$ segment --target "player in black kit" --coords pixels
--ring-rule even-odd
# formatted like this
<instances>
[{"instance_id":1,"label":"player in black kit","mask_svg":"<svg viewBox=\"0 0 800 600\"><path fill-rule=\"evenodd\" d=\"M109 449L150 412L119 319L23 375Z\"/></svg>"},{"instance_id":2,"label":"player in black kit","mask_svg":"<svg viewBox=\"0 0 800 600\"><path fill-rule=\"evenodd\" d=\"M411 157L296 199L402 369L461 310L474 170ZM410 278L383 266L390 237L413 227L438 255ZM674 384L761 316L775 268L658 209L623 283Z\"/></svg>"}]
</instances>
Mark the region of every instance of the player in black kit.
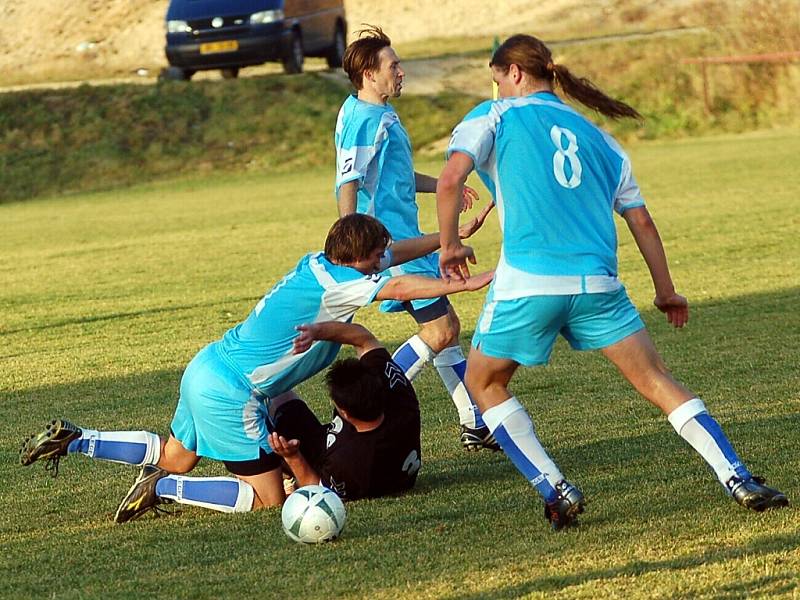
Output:
<instances>
[{"instance_id":1,"label":"player in black kit","mask_svg":"<svg viewBox=\"0 0 800 600\"><path fill-rule=\"evenodd\" d=\"M296 338L294 352L303 353L316 341L346 344L355 347L358 357L336 361L325 376L334 408L332 423L322 425L305 403L292 392L274 398L270 411L275 431L268 440L276 453L283 457L300 485L321 484L332 489L345 501L400 493L412 487L421 466L419 405L413 387L387 351L366 328L356 324L335 322L323 322L299 327L300 335Z\"/></svg>"}]
</instances>

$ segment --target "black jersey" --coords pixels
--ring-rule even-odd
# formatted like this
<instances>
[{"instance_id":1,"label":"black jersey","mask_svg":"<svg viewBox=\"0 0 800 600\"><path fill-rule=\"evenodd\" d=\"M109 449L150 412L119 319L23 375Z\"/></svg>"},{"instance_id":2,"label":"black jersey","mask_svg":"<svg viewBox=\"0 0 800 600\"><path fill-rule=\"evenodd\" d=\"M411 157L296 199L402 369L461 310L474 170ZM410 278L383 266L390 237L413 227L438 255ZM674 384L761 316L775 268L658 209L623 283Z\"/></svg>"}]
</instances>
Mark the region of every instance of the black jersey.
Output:
<instances>
[{"instance_id":1,"label":"black jersey","mask_svg":"<svg viewBox=\"0 0 800 600\"><path fill-rule=\"evenodd\" d=\"M414 389L400 367L394 363L386 348L378 348L368 352L361 357L360 362L383 381L385 398L384 420L376 429L360 433L334 411L334 417L327 430L326 449L318 466L322 484L336 491L343 499L350 500L366 497L376 497L400 492L413 486L421 464L420 433L420 409Z\"/></svg>"}]
</instances>

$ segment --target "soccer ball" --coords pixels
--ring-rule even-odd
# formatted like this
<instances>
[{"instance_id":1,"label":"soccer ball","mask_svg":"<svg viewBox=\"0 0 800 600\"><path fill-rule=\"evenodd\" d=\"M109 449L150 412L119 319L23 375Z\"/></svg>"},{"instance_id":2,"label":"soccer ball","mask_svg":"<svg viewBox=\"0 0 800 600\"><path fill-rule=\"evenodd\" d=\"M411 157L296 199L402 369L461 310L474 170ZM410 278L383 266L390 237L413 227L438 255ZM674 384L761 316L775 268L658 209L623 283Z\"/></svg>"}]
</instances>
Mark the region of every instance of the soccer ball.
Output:
<instances>
[{"instance_id":1,"label":"soccer ball","mask_svg":"<svg viewBox=\"0 0 800 600\"><path fill-rule=\"evenodd\" d=\"M343 502L335 492L321 485L308 485L297 489L287 499L282 508L282 520L283 528L287 536L296 542L307 543L319 543L333 540L339 535L345 525L346 514Z\"/></svg>"}]
</instances>

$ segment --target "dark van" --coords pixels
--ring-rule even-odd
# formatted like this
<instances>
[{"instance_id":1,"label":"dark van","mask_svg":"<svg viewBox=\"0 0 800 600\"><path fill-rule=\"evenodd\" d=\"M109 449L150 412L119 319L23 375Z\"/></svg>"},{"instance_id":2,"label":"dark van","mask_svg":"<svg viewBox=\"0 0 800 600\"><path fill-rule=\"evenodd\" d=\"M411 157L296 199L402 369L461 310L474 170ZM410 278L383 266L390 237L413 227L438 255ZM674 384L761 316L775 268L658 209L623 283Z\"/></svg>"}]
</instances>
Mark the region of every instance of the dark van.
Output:
<instances>
[{"instance_id":1,"label":"dark van","mask_svg":"<svg viewBox=\"0 0 800 600\"><path fill-rule=\"evenodd\" d=\"M282 61L286 73L301 73L305 56L325 57L330 68L340 67L345 48L347 30L343 0L171 0L166 14L166 54L170 67L164 73L167 78L189 79L199 70L219 69L225 78L237 78L240 68L264 63L268 61Z\"/></svg>"}]
</instances>

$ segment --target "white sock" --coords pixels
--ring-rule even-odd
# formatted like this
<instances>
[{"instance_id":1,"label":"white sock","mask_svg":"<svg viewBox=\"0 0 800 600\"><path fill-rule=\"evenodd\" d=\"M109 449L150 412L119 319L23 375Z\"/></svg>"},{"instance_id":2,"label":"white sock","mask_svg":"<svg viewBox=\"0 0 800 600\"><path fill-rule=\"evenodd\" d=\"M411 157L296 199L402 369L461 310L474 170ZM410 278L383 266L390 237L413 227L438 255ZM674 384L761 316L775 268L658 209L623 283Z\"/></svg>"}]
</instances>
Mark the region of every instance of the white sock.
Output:
<instances>
[{"instance_id":1,"label":"white sock","mask_svg":"<svg viewBox=\"0 0 800 600\"><path fill-rule=\"evenodd\" d=\"M504 451L524 477L535 487L547 502L551 502L559 498L554 486L565 478L545 450L536 436L533 424L527 412L514 396L485 411L483 415L484 421Z\"/></svg>"},{"instance_id":2,"label":"white sock","mask_svg":"<svg viewBox=\"0 0 800 600\"><path fill-rule=\"evenodd\" d=\"M694 398L679 406L668 415L668 420L679 435L685 440L698 452L714 471L719 481L724 485L730 478L735 476L744 479L750 479L751 475L738 456L716 420L708 414L703 401L698 398Z\"/></svg>"},{"instance_id":3,"label":"white sock","mask_svg":"<svg viewBox=\"0 0 800 600\"><path fill-rule=\"evenodd\" d=\"M451 346L443 350L434 358L433 362L457 409L459 417L460 424L472 428L484 427L484 423L479 410L472 400L464 383L464 377L466 369L466 360L460 346Z\"/></svg>"},{"instance_id":4,"label":"white sock","mask_svg":"<svg viewBox=\"0 0 800 600\"><path fill-rule=\"evenodd\" d=\"M192 477L170 474L158 481L156 485L156 494L161 498L168 498L182 504L197 506L226 513L243 512L248 512L252 510L255 494L251 485L237 478L231 477Z\"/></svg>"},{"instance_id":5,"label":"white sock","mask_svg":"<svg viewBox=\"0 0 800 600\"><path fill-rule=\"evenodd\" d=\"M72 441L67 449L69 453L82 453L92 458L133 465L157 464L160 458L161 446L161 440L157 434L145 431L101 431L82 429L82 436Z\"/></svg>"},{"instance_id":6,"label":"white sock","mask_svg":"<svg viewBox=\"0 0 800 600\"><path fill-rule=\"evenodd\" d=\"M407 378L411 381L419 374L426 364L434 358L434 353L426 343L417 334L409 339L396 350L392 358L404 372Z\"/></svg>"}]
</instances>

